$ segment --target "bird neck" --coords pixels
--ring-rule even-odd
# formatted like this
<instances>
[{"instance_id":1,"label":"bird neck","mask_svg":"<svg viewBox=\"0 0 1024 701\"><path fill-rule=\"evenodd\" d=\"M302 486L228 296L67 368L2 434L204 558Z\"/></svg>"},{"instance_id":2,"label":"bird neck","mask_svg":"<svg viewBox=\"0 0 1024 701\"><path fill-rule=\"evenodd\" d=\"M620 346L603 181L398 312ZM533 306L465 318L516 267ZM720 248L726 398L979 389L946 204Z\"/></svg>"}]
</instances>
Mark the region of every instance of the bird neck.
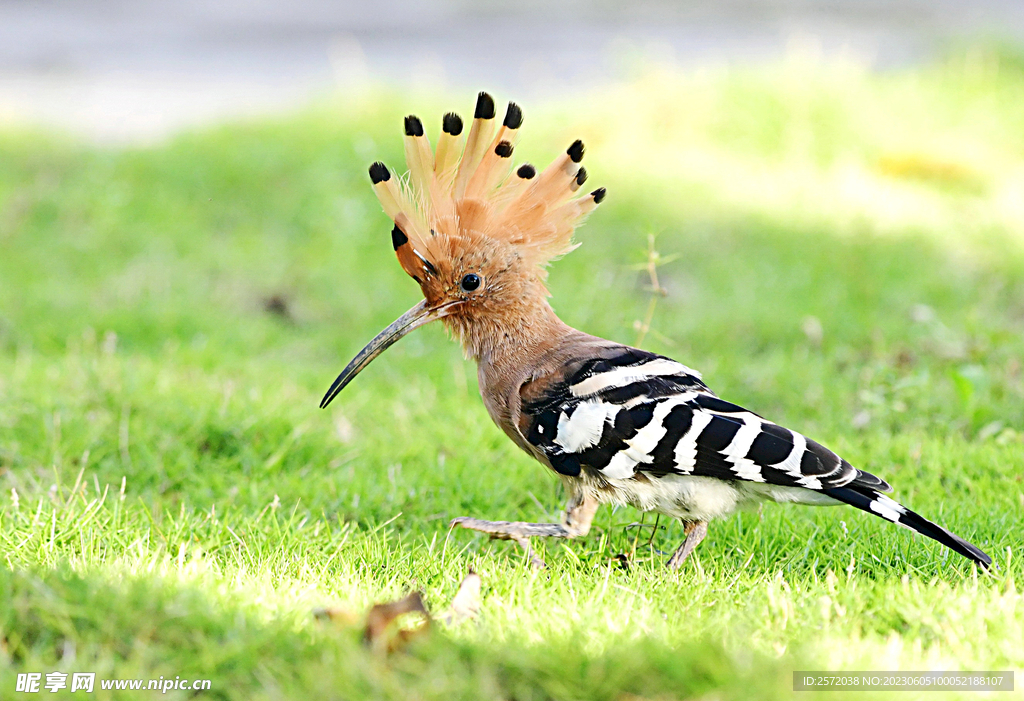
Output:
<instances>
[{"instance_id":1,"label":"bird neck","mask_svg":"<svg viewBox=\"0 0 1024 701\"><path fill-rule=\"evenodd\" d=\"M539 354L552 347L572 329L559 318L546 300L542 297L524 300L522 304L507 309L499 316L487 316L462 320L453 325L466 354L481 364L499 368L520 366Z\"/></svg>"}]
</instances>

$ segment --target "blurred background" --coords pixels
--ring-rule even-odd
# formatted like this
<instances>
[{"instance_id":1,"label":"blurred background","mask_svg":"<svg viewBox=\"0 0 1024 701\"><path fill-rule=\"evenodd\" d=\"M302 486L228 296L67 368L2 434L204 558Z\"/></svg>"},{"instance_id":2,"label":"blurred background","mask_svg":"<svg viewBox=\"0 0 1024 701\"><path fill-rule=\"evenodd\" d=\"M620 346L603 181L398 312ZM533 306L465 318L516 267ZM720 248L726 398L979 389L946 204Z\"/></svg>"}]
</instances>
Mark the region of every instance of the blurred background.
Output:
<instances>
[{"instance_id":1,"label":"blurred background","mask_svg":"<svg viewBox=\"0 0 1024 701\"><path fill-rule=\"evenodd\" d=\"M0 120L44 123L104 142L142 142L156 140L185 126L289 110L336 90L349 91L369 84L497 90L524 100L570 94L612 80L628 78L637 66L657 62L685 66L746 65L776 61L796 48L825 57L847 57L880 71L927 61L964 39L1015 40L1024 36L1024 1L1008 0L725 0L613 2L609 0L504 3L461 0L366 2L315 0L269 0L206 2L198 0L3 0L0 4Z\"/></svg>"}]
</instances>

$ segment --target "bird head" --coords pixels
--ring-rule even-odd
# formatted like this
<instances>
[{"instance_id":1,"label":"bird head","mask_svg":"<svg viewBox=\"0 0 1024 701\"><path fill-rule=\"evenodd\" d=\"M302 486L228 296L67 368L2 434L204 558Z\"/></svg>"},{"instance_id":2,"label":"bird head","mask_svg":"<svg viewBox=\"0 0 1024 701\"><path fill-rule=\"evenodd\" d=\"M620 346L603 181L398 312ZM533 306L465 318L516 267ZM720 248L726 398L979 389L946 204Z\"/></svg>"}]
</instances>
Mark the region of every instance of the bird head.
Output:
<instances>
[{"instance_id":1,"label":"bird head","mask_svg":"<svg viewBox=\"0 0 1024 701\"><path fill-rule=\"evenodd\" d=\"M465 137L463 120L455 113L445 114L436 150L432 150L420 120L414 116L405 117L405 150L408 178L398 178L380 161L369 167L370 180L387 216L392 220L391 242L402 269L420 285L424 299L377 335L343 370L320 403L323 408L371 361L412 329L440 319L461 339L468 353L479 357L485 339L508 335L507 330L529 325L530 311L546 308L546 265L571 250L573 229L604 199L604 188L581 194L588 173L580 164L584 154L583 142L576 140L542 172L527 163L515 168L512 158L523 117L520 107L510 102L500 125L496 124L494 100L488 93L479 93L472 122Z\"/></svg>"}]
</instances>

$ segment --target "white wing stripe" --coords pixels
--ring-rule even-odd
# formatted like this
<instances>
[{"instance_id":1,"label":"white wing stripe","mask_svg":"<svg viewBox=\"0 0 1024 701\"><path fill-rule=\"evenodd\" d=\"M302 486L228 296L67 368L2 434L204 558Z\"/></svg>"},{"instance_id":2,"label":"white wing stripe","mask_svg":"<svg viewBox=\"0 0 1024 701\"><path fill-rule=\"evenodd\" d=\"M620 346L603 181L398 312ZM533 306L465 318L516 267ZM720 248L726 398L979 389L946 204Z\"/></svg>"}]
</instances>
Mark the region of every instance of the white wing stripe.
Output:
<instances>
[{"instance_id":1,"label":"white wing stripe","mask_svg":"<svg viewBox=\"0 0 1024 701\"><path fill-rule=\"evenodd\" d=\"M746 457L754 441L761 432L761 423L759 419L748 414L742 417L743 424L728 446L722 452L733 465L737 476L742 479L757 482L766 482L761 473L759 465Z\"/></svg>"},{"instance_id":2,"label":"white wing stripe","mask_svg":"<svg viewBox=\"0 0 1024 701\"><path fill-rule=\"evenodd\" d=\"M799 485L812 490L821 490L823 486L819 477L811 475L804 475L801 470L801 462L806 449L806 438L801 434L794 431L790 431L793 438L793 449L786 459L771 467L785 472L794 478Z\"/></svg>"},{"instance_id":3,"label":"white wing stripe","mask_svg":"<svg viewBox=\"0 0 1024 701\"><path fill-rule=\"evenodd\" d=\"M651 420L630 439L626 440L626 448L617 452L601 472L605 477L615 479L625 479L634 475L636 465L643 463L650 463L653 459L650 454L668 430L664 423L669 412L676 407L693 399L696 393L688 392L662 400L655 406Z\"/></svg>"},{"instance_id":4,"label":"white wing stripe","mask_svg":"<svg viewBox=\"0 0 1024 701\"><path fill-rule=\"evenodd\" d=\"M804 487L815 490L821 490L823 487L819 478L814 476L806 475L797 479L797 482Z\"/></svg>"},{"instance_id":5,"label":"white wing stripe","mask_svg":"<svg viewBox=\"0 0 1024 701\"><path fill-rule=\"evenodd\" d=\"M627 479L633 476L637 462L630 457L627 449L616 453L609 462L608 465L600 470L603 476L609 479Z\"/></svg>"},{"instance_id":6,"label":"white wing stripe","mask_svg":"<svg viewBox=\"0 0 1024 701\"><path fill-rule=\"evenodd\" d=\"M783 460L772 467L786 473L795 478L802 478L803 474L800 467L803 455L806 449L806 439L803 435L793 431L790 432L793 438L793 448L789 455Z\"/></svg>"},{"instance_id":7,"label":"white wing stripe","mask_svg":"<svg viewBox=\"0 0 1024 701\"><path fill-rule=\"evenodd\" d=\"M576 453L598 444L602 435L606 422L614 419L621 407L617 405L600 402L584 402L579 405L570 417L563 411L559 418L554 443L560 446L568 453Z\"/></svg>"},{"instance_id":8,"label":"white wing stripe","mask_svg":"<svg viewBox=\"0 0 1024 701\"><path fill-rule=\"evenodd\" d=\"M608 389L625 386L631 383L658 376L689 375L699 378L699 373L677 362L663 358L657 358L641 365L619 368L594 375L576 384L570 386L570 392L577 397L588 396Z\"/></svg>"},{"instance_id":9,"label":"white wing stripe","mask_svg":"<svg viewBox=\"0 0 1024 701\"><path fill-rule=\"evenodd\" d=\"M678 440L675 450L675 463L678 470L684 474L690 474L696 466L696 445L697 439L713 418L712 414L702 411L694 411L692 418L691 425L686 434Z\"/></svg>"}]
</instances>

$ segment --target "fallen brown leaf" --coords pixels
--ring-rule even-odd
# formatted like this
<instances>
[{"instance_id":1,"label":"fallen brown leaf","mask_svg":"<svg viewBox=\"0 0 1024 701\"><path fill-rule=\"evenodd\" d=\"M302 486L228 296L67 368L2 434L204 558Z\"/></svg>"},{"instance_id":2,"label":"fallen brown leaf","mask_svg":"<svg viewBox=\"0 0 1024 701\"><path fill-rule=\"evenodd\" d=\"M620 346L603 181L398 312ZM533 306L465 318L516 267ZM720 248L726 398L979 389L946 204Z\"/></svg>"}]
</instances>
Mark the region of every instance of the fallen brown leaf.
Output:
<instances>
[{"instance_id":1,"label":"fallen brown leaf","mask_svg":"<svg viewBox=\"0 0 1024 701\"><path fill-rule=\"evenodd\" d=\"M404 598L390 602L376 604L367 613L363 630L364 643L375 650L388 653L396 651L413 639L428 633L433 620L426 609L420 592L412 592ZM471 569L462 582L448 609L439 619L449 626L477 616L481 605L481 577ZM346 626L356 626L357 616L351 609L324 607L313 610L315 618ZM416 622L398 620L410 614L415 614Z\"/></svg>"},{"instance_id":2,"label":"fallen brown leaf","mask_svg":"<svg viewBox=\"0 0 1024 701\"><path fill-rule=\"evenodd\" d=\"M404 598L393 602L378 604L372 607L367 615L363 638L366 644L376 650L392 652L405 645L408 641L429 631L431 620L419 592L413 592ZM401 616L413 613L422 614L422 624L407 628L393 625Z\"/></svg>"},{"instance_id":3,"label":"fallen brown leaf","mask_svg":"<svg viewBox=\"0 0 1024 701\"><path fill-rule=\"evenodd\" d=\"M481 606L481 591L482 581L479 575L471 569L461 583L459 588L449 608L440 618L446 625L453 625L462 621L475 618L478 614Z\"/></svg>"}]
</instances>

